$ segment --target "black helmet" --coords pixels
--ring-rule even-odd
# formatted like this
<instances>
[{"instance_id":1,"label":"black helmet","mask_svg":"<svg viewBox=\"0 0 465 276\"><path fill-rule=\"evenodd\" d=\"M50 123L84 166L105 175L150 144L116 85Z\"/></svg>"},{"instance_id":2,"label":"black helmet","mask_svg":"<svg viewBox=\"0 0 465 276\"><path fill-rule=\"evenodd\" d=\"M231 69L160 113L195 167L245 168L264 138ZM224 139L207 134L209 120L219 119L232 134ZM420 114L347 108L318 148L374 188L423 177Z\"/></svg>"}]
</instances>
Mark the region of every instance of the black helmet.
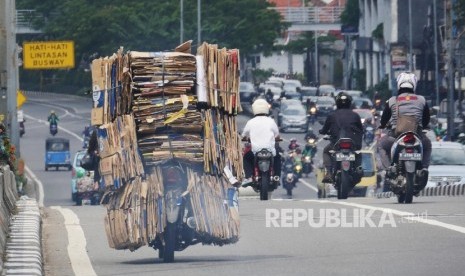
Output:
<instances>
[{"instance_id":1,"label":"black helmet","mask_svg":"<svg viewBox=\"0 0 465 276\"><path fill-rule=\"evenodd\" d=\"M336 97L336 105L338 109L346 108L350 108L352 103L352 97L344 92L340 92Z\"/></svg>"}]
</instances>

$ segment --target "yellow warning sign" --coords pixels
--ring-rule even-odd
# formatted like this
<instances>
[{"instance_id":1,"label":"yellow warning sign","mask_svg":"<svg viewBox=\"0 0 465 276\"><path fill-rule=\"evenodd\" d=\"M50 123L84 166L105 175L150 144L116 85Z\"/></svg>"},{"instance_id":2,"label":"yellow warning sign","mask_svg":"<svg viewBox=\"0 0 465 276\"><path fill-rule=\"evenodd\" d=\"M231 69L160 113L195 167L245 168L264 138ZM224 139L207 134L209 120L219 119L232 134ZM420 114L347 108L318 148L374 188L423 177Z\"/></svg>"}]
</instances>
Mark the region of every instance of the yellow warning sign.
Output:
<instances>
[{"instance_id":1,"label":"yellow warning sign","mask_svg":"<svg viewBox=\"0 0 465 276\"><path fill-rule=\"evenodd\" d=\"M21 90L18 90L17 93L17 108L19 108L25 103L27 99L25 95L23 94Z\"/></svg>"},{"instance_id":2,"label":"yellow warning sign","mask_svg":"<svg viewBox=\"0 0 465 276\"><path fill-rule=\"evenodd\" d=\"M74 68L75 64L74 51L74 41L49 41L47 42L23 42L23 53L24 69L53 69Z\"/></svg>"}]
</instances>

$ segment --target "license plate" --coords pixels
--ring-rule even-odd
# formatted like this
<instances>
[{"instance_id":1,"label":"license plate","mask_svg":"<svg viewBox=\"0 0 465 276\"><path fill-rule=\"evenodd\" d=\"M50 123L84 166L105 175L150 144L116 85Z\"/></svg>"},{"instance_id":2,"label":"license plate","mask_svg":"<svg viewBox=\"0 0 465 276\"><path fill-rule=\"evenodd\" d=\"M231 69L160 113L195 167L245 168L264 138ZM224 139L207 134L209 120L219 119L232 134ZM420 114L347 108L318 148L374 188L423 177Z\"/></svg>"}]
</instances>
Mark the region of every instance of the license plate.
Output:
<instances>
[{"instance_id":1,"label":"license plate","mask_svg":"<svg viewBox=\"0 0 465 276\"><path fill-rule=\"evenodd\" d=\"M421 161L422 159L422 154L420 153L400 153L399 156L399 160L412 161Z\"/></svg>"},{"instance_id":2,"label":"license plate","mask_svg":"<svg viewBox=\"0 0 465 276\"><path fill-rule=\"evenodd\" d=\"M336 156L336 161L355 161L355 154L348 154L348 155L340 153L337 153Z\"/></svg>"},{"instance_id":3,"label":"license plate","mask_svg":"<svg viewBox=\"0 0 465 276\"><path fill-rule=\"evenodd\" d=\"M82 201L82 205L91 205L91 200L89 199L83 199Z\"/></svg>"}]
</instances>

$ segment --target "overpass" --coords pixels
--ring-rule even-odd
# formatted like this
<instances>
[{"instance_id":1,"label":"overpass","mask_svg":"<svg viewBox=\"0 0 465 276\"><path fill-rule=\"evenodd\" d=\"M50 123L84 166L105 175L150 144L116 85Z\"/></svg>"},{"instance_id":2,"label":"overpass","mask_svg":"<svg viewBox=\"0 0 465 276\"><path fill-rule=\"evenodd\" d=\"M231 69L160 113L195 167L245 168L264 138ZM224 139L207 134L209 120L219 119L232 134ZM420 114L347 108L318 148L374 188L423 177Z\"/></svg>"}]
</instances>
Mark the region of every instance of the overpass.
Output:
<instances>
[{"instance_id":1,"label":"overpass","mask_svg":"<svg viewBox=\"0 0 465 276\"><path fill-rule=\"evenodd\" d=\"M281 14L283 23L284 21L291 24L287 31L322 31L339 30L341 29L340 16L344 9L344 7L275 7L270 9L274 10Z\"/></svg>"}]
</instances>

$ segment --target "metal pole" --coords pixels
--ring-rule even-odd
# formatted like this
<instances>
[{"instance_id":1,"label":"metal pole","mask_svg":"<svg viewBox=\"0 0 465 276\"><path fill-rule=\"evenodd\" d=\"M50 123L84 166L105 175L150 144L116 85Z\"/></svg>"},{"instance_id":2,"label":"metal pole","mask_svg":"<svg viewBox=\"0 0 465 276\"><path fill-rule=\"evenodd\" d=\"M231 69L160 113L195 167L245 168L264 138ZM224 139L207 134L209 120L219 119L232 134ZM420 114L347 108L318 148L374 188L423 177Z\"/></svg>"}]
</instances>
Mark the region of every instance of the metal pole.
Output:
<instances>
[{"instance_id":1,"label":"metal pole","mask_svg":"<svg viewBox=\"0 0 465 276\"><path fill-rule=\"evenodd\" d=\"M319 84L319 71L318 69L319 65L318 50L318 34L316 30L315 32L315 80L316 84Z\"/></svg>"},{"instance_id":2,"label":"metal pole","mask_svg":"<svg viewBox=\"0 0 465 276\"><path fill-rule=\"evenodd\" d=\"M434 33L434 46L435 66L435 81L436 101L436 105L438 106L440 105L439 92L439 77L438 52L437 31L437 7L436 0L434 0L433 3L433 23Z\"/></svg>"},{"instance_id":3,"label":"metal pole","mask_svg":"<svg viewBox=\"0 0 465 276\"><path fill-rule=\"evenodd\" d=\"M409 61L409 71L413 72L413 47L412 36L413 38L412 31L412 15L411 0L409 0L408 3L409 22L409 56L410 54Z\"/></svg>"},{"instance_id":4,"label":"metal pole","mask_svg":"<svg viewBox=\"0 0 465 276\"><path fill-rule=\"evenodd\" d=\"M184 13L183 0L180 0L180 44L182 44L184 40L183 35L184 37L184 25L183 21L184 17Z\"/></svg>"},{"instance_id":5,"label":"metal pole","mask_svg":"<svg viewBox=\"0 0 465 276\"><path fill-rule=\"evenodd\" d=\"M449 46L448 74L449 82L448 98L448 102L447 131L450 142L454 136L454 119L455 115L454 108L454 85L455 87L454 79L453 66L454 50L454 46L455 42L453 36L453 9L450 9L449 20L450 31Z\"/></svg>"},{"instance_id":6,"label":"metal pole","mask_svg":"<svg viewBox=\"0 0 465 276\"><path fill-rule=\"evenodd\" d=\"M197 16L198 34L198 39L197 37L198 42L198 46L200 46L201 42L201 0L198 0L197 3L198 8L197 11Z\"/></svg>"}]
</instances>

